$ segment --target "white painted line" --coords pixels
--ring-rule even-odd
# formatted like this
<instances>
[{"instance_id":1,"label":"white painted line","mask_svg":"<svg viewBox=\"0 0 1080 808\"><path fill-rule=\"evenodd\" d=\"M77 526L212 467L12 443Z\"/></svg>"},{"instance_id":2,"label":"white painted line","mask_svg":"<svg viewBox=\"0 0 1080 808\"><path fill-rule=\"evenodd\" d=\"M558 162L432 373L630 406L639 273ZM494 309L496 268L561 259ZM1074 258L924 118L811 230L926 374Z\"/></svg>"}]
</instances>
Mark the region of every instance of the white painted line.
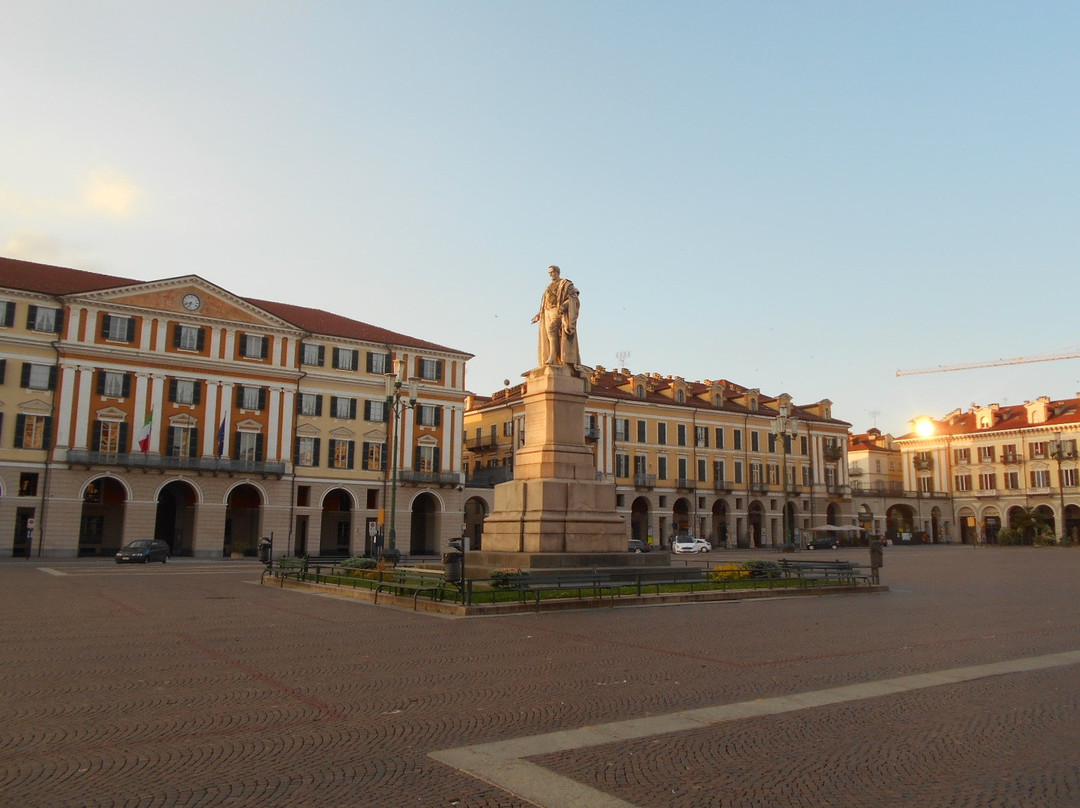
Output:
<instances>
[{"instance_id":1,"label":"white painted line","mask_svg":"<svg viewBox=\"0 0 1080 808\"><path fill-rule=\"evenodd\" d=\"M39 567L38 569L43 572L51 575L58 576L65 576L69 574L67 573L53 568L47 567Z\"/></svg>"},{"instance_id":2,"label":"white painted line","mask_svg":"<svg viewBox=\"0 0 1080 808\"><path fill-rule=\"evenodd\" d=\"M429 753L433 758L533 803L540 808L637 808L632 804L531 763L526 758L694 729L726 722L890 695L1009 674L1080 664L1080 649L1051 655L1017 659L894 678L865 683L672 713L666 715L635 719Z\"/></svg>"}]
</instances>

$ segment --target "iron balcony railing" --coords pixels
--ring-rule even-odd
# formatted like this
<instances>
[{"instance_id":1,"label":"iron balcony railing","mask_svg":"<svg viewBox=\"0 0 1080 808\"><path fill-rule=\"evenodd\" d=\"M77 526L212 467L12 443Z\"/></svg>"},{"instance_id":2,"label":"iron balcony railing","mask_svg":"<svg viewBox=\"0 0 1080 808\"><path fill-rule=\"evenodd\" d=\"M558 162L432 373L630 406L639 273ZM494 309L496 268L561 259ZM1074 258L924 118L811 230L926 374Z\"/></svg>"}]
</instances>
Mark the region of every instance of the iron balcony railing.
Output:
<instances>
[{"instance_id":1,"label":"iron balcony railing","mask_svg":"<svg viewBox=\"0 0 1080 808\"><path fill-rule=\"evenodd\" d=\"M487 467L473 470L468 476L466 484L472 487L490 487L513 479L513 471L512 467L506 466L498 466L496 467Z\"/></svg>"},{"instance_id":2,"label":"iron balcony railing","mask_svg":"<svg viewBox=\"0 0 1080 808\"><path fill-rule=\"evenodd\" d=\"M651 488L655 487L657 478L656 475L648 474L634 474L634 483L635 487L644 488Z\"/></svg>"},{"instance_id":3,"label":"iron balcony railing","mask_svg":"<svg viewBox=\"0 0 1080 808\"><path fill-rule=\"evenodd\" d=\"M462 475L457 472L427 472L412 470L398 469L398 482L408 482L416 484L428 485L451 486L463 484Z\"/></svg>"},{"instance_id":4,"label":"iron balcony railing","mask_svg":"<svg viewBox=\"0 0 1080 808\"><path fill-rule=\"evenodd\" d=\"M286 463L279 461L252 461L230 458L169 456L152 453L115 453L77 449L67 450L67 462L72 464L93 465L112 465L139 468L172 469L217 472L281 475L285 473Z\"/></svg>"}]
</instances>

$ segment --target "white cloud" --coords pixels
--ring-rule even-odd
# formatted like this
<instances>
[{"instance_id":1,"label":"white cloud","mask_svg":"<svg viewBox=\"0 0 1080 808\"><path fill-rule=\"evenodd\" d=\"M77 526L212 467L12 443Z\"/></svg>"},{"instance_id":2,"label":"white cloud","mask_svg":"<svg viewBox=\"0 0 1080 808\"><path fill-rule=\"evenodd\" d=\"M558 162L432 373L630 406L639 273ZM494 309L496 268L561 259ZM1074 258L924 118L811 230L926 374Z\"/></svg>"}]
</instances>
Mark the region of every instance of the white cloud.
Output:
<instances>
[{"instance_id":1,"label":"white cloud","mask_svg":"<svg viewBox=\"0 0 1080 808\"><path fill-rule=\"evenodd\" d=\"M81 266L82 257L76 248L62 240L48 234L25 230L15 230L0 249L0 254L5 257L61 266Z\"/></svg>"},{"instance_id":2,"label":"white cloud","mask_svg":"<svg viewBox=\"0 0 1080 808\"><path fill-rule=\"evenodd\" d=\"M83 202L90 213L100 213L117 218L126 218L134 212L135 204L141 194L141 190L132 182L111 168L103 168L93 172L83 186Z\"/></svg>"}]
</instances>

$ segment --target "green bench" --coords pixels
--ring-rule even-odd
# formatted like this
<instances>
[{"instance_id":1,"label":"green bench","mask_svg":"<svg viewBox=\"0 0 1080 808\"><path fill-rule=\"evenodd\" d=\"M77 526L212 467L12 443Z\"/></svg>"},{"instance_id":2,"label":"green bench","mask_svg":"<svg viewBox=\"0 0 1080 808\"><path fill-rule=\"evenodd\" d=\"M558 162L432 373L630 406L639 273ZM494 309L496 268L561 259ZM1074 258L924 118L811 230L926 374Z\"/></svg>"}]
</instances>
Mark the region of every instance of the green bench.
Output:
<instances>
[{"instance_id":1,"label":"green bench","mask_svg":"<svg viewBox=\"0 0 1080 808\"><path fill-rule=\"evenodd\" d=\"M802 585L818 582L857 585L861 582L871 585L873 581L872 573L867 567L847 561L806 561L787 559L780 559L778 563L785 577L797 579Z\"/></svg>"},{"instance_id":2,"label":"green bench","mask_svg":"<svg viewBox=\"0 0 1080 808\"><path fill-rule=\"evenodd\" d=\"M421 594L427 593L431 595L432 600L444 600L446 583L444 576L433 573L423 573L415 570L398 568L392 571L384 571L379 573L378 580L374 589L374 603L378 603L379 594L385 591L397 595L413 594L413 610L417 609L418 599Z\"/></svg>"}]
</instances>

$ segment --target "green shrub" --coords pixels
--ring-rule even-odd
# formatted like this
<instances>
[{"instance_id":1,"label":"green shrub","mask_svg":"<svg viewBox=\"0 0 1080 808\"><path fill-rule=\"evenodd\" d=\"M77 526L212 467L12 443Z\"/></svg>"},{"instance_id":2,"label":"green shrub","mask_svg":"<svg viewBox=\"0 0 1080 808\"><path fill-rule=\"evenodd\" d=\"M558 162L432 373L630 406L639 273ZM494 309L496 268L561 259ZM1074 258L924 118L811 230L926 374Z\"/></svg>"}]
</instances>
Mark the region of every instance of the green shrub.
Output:
<instances>
[{"instance_id":1,"label":"green shrub","mask_svg":"<svg viewBox=\"0 0 1080 808\"><path fill-rule=\"evenodd\" d=\"M376 568L377 563L374 559L367 557L352 557L340 563L341 567L349 569L364 570Z\"/></svg>"},{"instance_id":2,"label":"green shrub","mask_svg":"<svg viewBox=\"0 0 1080 808\"><path fill-rule=\"evenodd\" d=\"M517 569L493 569L489 574L489 579L490 583L493 588L502 588L512 586L528 579L528 571Z\"/></svg>"},{"instance_id":3,"label":"green shrub","mask_svg":"<svg viewBox=\"0 0 1080 808\"><path fill-rule=\"evenodd\" d=\"M1045 531L1037 534L1034 538L1034 544L1037 546L1055 546L1058 542L1058 538L1051 532Z\"/></svg>"},{"instance_id":4,"label":"green shrub","mask_svg":"<svg viewBox=\"0 0 1080 808\"><path fill-rule=\"evenodd\" d=\"M782 577L782 571L780 566L775 562L757 559L752 559L742 562L742 568L747 571L748 577L756 579L773 579Z\"/></svg>"},{"instance_id":5,"label":"green shrub","mask_svg":"<svg viewBox=\"0 0 1080 808\"><path fill-rule=\"evenodd\" d=\"M1010 528L999 530L997 537L997 544L1004 546L1014 546L1023 544L1023 532Z\"/></svg>"}]
</instances>

